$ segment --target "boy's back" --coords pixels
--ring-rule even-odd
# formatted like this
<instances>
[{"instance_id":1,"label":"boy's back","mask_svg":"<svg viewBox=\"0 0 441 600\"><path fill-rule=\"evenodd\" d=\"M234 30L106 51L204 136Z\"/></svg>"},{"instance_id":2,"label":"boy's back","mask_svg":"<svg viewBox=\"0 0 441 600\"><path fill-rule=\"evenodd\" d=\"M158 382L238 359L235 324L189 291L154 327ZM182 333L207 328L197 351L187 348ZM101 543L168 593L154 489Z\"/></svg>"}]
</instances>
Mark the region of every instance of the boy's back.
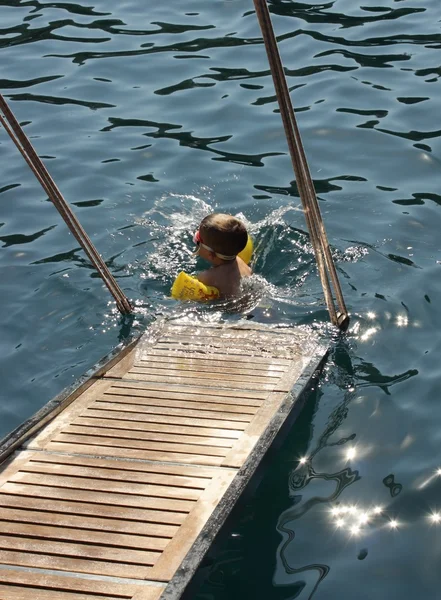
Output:
<instances>
[{"instance_id":1,"label":"boy's back","mask_svg":"<svg viewBox=\"0 0 441 600\"><path fill-rule=\"evenodd\" d=\"M207 270L197 275L198 280L207 285L216 287L219 291L222 298L227 298L239 295L241 279L245 277L249 277L252 273L250 268L240 257L236 257L234 261L227 263L214 266Z\"/></svg>"},{"instance_id":2,"label":"boy's back","mask_svg":"<svg viewBox=\"0 0 441 600\"><path fill-rule=\"evenodd\" d=\"M203 219L195 236L195 241L198 246L198 254L213 265L210 269L198 274L197 278L206 285L216 287L219 291L222 299L239 295L241 278L250 276L252 272L249 266L237 255L246 247L248 236L245 226L241 221L230 215L215 213Z\"/></svg>"}]
</instances>

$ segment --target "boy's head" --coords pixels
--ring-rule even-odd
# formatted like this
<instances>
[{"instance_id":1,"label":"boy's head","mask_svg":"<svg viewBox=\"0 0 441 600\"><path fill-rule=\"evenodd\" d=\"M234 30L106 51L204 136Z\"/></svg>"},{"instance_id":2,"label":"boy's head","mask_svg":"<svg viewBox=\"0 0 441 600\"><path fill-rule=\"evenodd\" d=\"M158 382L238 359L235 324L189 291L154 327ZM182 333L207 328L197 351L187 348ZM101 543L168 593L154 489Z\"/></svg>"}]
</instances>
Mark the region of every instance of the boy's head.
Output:
<instances>
[{"instance_id":1,"label":"boy's head","mask_svg":"<svg viewBox=\"0 0 441 600\"><path fill-rule=\"evenodd\" d=\"M199 236L199 242L216 254L221 260L233 260L246 246L248 239L248 235L245 225L238 219L228 214L214 213L206 217L201 221L198 232Z\"/></svg>"}]
</instances>

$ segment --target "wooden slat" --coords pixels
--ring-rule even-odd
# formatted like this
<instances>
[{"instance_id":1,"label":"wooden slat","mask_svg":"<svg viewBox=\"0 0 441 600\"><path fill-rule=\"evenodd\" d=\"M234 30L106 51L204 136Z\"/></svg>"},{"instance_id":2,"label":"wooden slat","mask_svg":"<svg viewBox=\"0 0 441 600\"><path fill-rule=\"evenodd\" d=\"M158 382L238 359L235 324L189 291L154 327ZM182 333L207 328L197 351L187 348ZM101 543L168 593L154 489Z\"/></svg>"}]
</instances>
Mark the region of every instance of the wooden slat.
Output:
<instances>
[{"instance_id":1,"label":"wooden slat","mask_svg":"<svg viewBox=\"0 0 441 600\"><path fill-rule=\"evenodd\" d=\"M21 502L21 508L15 508L17 503L13 503L14 508L8 508L4 506L4 496L0 495L0 516L2 521L25 523L55 525L62 527L90 530L94 532L101 531L107 531L131 534L138 536L152 536L169 539L175 535L179 526L166 525L157 523L135 522L115 518L93 517L82 515L71 514L67 511L63 513L54 511L53 505L49 507L47 512L42 511L42 502L37 500L39 510L30 510L28 506L23 507L23 502ZM64 507L57 506L58 511L63 510ZM76 507L70 505L71 510Z\"/></svg>"},{"instance_id":2,"label":"wooden slat","mask_svg":"<svg viewBox=\"0 0 441 600\"><path fill-rule=\"evenodd\" d=\"M229 387L233 387L232 384L242 384L245 388L253 385L250 389L269 389L273 384L273 378L265 376L250 375L242 374L239 369L234 373L226 373L218 370L184 369L171 368L171 365L163 365L162 368L145 366L139 362L131 368L127 375L143 375L144 377L159 376L161 381L177 379L181 381L188 380L190 381L195 380L204 384L210 384L214 381L228 381ZM279 373L275 378L280 378ZM241 387L237 385L234 387ZM259 386L255 388L254 385Z\"/></svg>"},{"instance_id":3,"label":"wooden slat","mask_svg":"<svg viewBox=\"0 0 441 600\"><path fill-rule=\"evenodd\" d=\"M244 362L243 357L240 353L228 353L220 351L205 353L203 347L199 346L191 353L181 348L168 348L160 347L159 344L138 353L137 360L147 360L151 357L157 357L158 359L171 358L183 358L200 359L210 363L218 361L234 363L235 364ZM253 356L252 361L247 361L247 363L251 362L255 368L261 367L266 368L273 367L275 370L284 369L292 364L292 359L278 358L269 355L267 356Z\"/></svg>"},{"instance_id":4,"label":"wooden slat","mask_svg":"<svg viewBox=\"0 0 441 600\"><path fill-rule=\"evenodd\" d=\"M127 473L137 472L148 474L162 474L179 478L180 484L184 485L186 481L190 482L195 479L197 483L202 483L204 479L208 485L213 476L217 471L210 468L199 466L158 464L153 462L135 462L94 458L82 456L69 456L58 454L50 454L38 452L27 453L27 460L25 464L29 462L34 463L52 463L55 465L73 465L85 467L92 467L98 469L123 471ZM190 487L198 487L191 484Z\"/></svg>"},{"instance_id":5,"label":"wooden slat","mask_svg":"<svg viewBox=\"0 0 441 600\"><path fill-rule=\"evenodd\" d=\"M187 513L193 508L194 502L178 499L168 499L152 497L140 497L131 495L117 494L104 491L99 492L95 491L83 490L66 487L62 488L43 485L27 484L9 482L3 485L2 491L12 494L18 495L37 496L45 498L86 502L97 504L108 504L119 507L125 514L126 507L131 507Z\"/></svg>"},{"instance_id":6,"label":"wooden slat","mask_svg":"<svg viewBox=\"0 0 441 600\"><path fill-rule=\"evenodd\" d=\"M166 442L184 444L191 444L199 446L213 446L225 448L230 448L233 444L233 440L215 438L198 436L190 436L166 433L155 433L138 431L136 435L137 440L150 440L156 442ZM123 438L133 440L133 430L127 428L127 430L102 427L87 427L74 424L62 430L64 434L83 435L98 437Z\"/></svg>"},{"instance_id":7,"label":"wooden slat","mask_svg":"<svg viewBox=\"0 0 441 600\"><path fill-rule=\"evenodd\" d=\"M226 398L245 399L253 399L264 400L269 393L265 391L237 389L233 391L226 389L219 390L215 388L211 388L207 392L207 388L199 385L187 385L183 386L178 384L174 384L170 381L166 382L151 382L131 381L123 378L121 381L116 381L103 392L113 393L123 393L114 391L120 388L148 391L182 394L194 396L198 395L215 397L220 396L224 399Z\"/></svg>"},{"instance_id":8,"label":"wooden slat","mask_svg":"<svg viewBox=\"0 0 441 600\"><path fill-rule=\"evenodd\" d=\"M9 460L4 463L0 466L0 491L3 484L8 481L11 476L13 475L28 462L29 458L32 454L24 451L14 455L12 455Z\"/></svg>"},{"instance_id":9,"label":"wooden slat","mask_svg":"<svg viewBox=\"0 0 441 600\"><path fill-rule=\"evenodd\" d=\"M61 433L54 439L54 443L61 443L73 445L77 444L82 446L87 445L97 448L110 447L122 450L139 450L145 452L152 451L166 453L177 453L191 455L223 457L226 453L227 449L222 447L193 445L188 444L161 442L157 442L149 440L140 440L126 439L122 437L115 437L111 438L82 435L67 434ZM99 454L99 451L95 453Z\"/></svg>"},{"instance_id":10,"label":"wooden slat","mask_svg":"<svg viewBox=\"0 0 441 600\"><path fill-rule=\"evenodd\" d=\"M281 393L274 393L247 428L232 450L226 454L221 464L226 467L239 468L243 465L246 459L258 441L263 432L266 428L271 418L276 412L285 398L285 394Z\"/></svg>"},{"instance_id":11,"label":"wooden slat","mask_svg":"<svg viewBox=\"0 0 441 600\"><path fill-rule=\"evenodd\" d=\"M212 420L225 420L242 423L248 423L252 416L248 414L237 414L226 411L214 410L209 412L203 413L195 408L177 408L165 406L154 406L146 405L141 408L140 406L122 405L113 402L107 402L104 409L103 403L97 403L89 410L102 409L108 412L113 412L135 413L145 415L158 415L182 417L186 418L190 417L196 420L206 418Z\"/></svg>"},{"instance_id":12,"label":"wooden slat","mask_svg":"<svg viewBox=\"0 0 441 600\"><path fill-rule=\"evenodd\" d=\"M75 424L79 426L99 427L103 428L107 427L137 432L133 434L138 437L138 432L142 432L163 433L171 435L175 434L189 436L197 438L201 436L209 437L211 439L220 439L235 440L241 435L241 431L230 430L204 427L192 427L180 425L166 424L146 422L139 422L110 419L109 420L93 418L80 417L76 419Z\"/></svg>"},{"instance_id":13,"label":"wooden slat","mask_svg":"<svg viewBox=\"0 0 441 600\"><path fill-rule=\"evenodd\" d=\"M134 367L124 376L123 380L134 379L141 381L158 382L164 381L164 377L169 378L170 382L175 385L179 384L183 385L187 384L192 385L197 382L203 381L206 388L214 387L219 388L234 389L238 387L237 382L231 380L220 375L200 374L189 373L185 375L171 374L170 375L164 374L158 375L153 372L152 374L143 372L143 369L137 369ZM240 381L242 389L255 390L270 390L274 387L272 383L265 383L255 382L254 378L251 377L247 379L245 377Z\"/></svg>"},{"instance_id":14,"label":"wooden slat","mask_svg":"<svg viewBox=\"0 0 441 600\"><path fill-rule=\"evenodd\" d=\"M211 404L228 405L246 407L259 407L269 393L265 391L264 398L255 398L257 399L235 397L234 395L224 396L209 394L196 394L185 392L175 392L170 388L166 391L158 391L146 389L142 387L133 387L113 386L97 399L100 401L116 396L120 398L123 397L136 400L137 398L153 400L156 399L185 400L198 403L198 405Z\"/></svg>"},{"instance_id":15,"label":"wooden slat","mask_svg":"<svg viewBox=\"0 0 441 600\"><path fill-rule=\"evenodd\" d=\"M175 537L170 542L165 550L154 566L150 574L149 578L159 581L169 581L181 563L200 531L212 512L213 506L217 504L235 477L237 471L233 470L223 470L214 478L211 486L207 488L198 501L189 517L181 527Z\"/></svg>"},{"instance_id":16,"label":"wooden slat","mask_svg":"<svg viewBox=\"0 0 441 600\"><path fill-rule=\"evenodd\" d=\"M192 431L196 434L201 433L205 433L207 429L216 430L226 432L230 431L232 436L236 436L247 427L247 422L233 421L227 419L212 419L210 413L210 418L200 418L182 417L174 415L164 414L145 414L137 412L101 410L97 409L93 405L86 409L78 420L79 423L82 418L99 420L108 425L113 426L114 422L123 422L134 428L154 427L156 425L164 427L170 426L170 430L177 427L186 427L188 432ZM56 421L51 424L35 438L28 443L28 448L33 449L44 448L51 439L68 424L68 421ZM52 446L50 451L57 451ZM89 448L86 454L90 454ZM148 456L143 459L149 460ZM78 448L77 453L81 453Z\"/></svg>"},{"instance_id":17,"label":"wooden slat","mask_svg":"<svg viewBox=\"0 0 441 600\"><path fill-rule=\"evenodd\" d=\"M215 358L199 357L192 354L181 353L181 354L171 352L167 355L167 360L164 360L164 354L158 354L153 350L147 354L143 355L134 362L135 365L156 366L170 365L174 368L189 368L193 370L218 370L225 373L235 373L240 372L245 374L261 376L278 376L284 373L288 365L283 365L275 363L269 360L260 362L237 360L231 360L227 354L224 358Z\"/></svg>"},{"instance_id":18,"label":"wooden slat","mask_svg":"<svg viewBox=\"0 0 441 600\"><path fill-rule=\"evenodd\" d=\"M9 569L0 569L0 583L5 584L10 584L12 590L17 589L24 590L30 586L34 589L34 595L29 597L33 600L40 600L40 594L53 591L58 594L62 593L93 594L94 600L101 600L104 596L106 600L121 599L131 599L138 591L145 594L144 600L157 600L164 588L163 586L126 582L122 583L109 580L103 581L81 577L71 577L40 572ZM58 600L64 600L64 596L58 596ZM9 589L4 584L5 592Z\"/></svg>"},{"instance_id":19,"label":"wooden slat","mask_svg":"<svg viewBox=\"0 0 441 600\"><path fill-rule=\"evenodd\" d=\"M190 488L176 487L165 485L146 484L126 481L118 481L107 479L105 487L107 493L121 494L125 496L146 496L164 499L197 500L200 494L200 490L195 490ZM10 482L46 486L93 491L99 492L103 489L103 485L102 481L93 478L77 476L71 477L60 474L39 473L21 471L11 478Z\"/></svg>"},{"instance_id":20,"label":"wooden slat","mask_svg":"<svg viewBox=\"0 0 441 600\"><path fill-rule=\"evenodd\" d=\"M89 559L107 562L122 563L129 565L152 566L156 562L161 553L152 551L116 548L82 543L63 542L48 540L44 540L32 537L16 537L0 535L0 549L7 551L15 551L19 550L33 555L38 554L85 559Z\"/></svg>"},{"instance_id":21,"label":"wooden slat","mask_svg":"<svg viewBox=\"0 0 441 600\"><path fill-rule=\"evenodd\" d=\"M108 380L101 380L92 385L86 392L82 394L69 406L58 415L57 418L50 422L28 443L28 447L40 448L44 447L47 441L53 436L54 432L63 428L66 424L70 424L79 414L108 388L113 384L113 379Z\"/></svg>"},{"instance_id":22,"label":"wooden slat","mask_svg":"<svg viewBox=\"0 0 441 600\"><path fill-rule=\"evenodd\" d=\"M207 356L214 356L225 355L225 346L228 346L228 356L236 356L243 360L245 356L247 360L254 360L257 358L265 358L265 356L273 360L276 359L292 360L295 353L287 348L258 348L252 345L246 346L230 345L230 343L224 344L220 343L209 347L205 347L201 344L193 343L189 342L185 344L183 342L159 340L156 347L159 350L168 352L175 351L190 353L202 352Z\"/></svg>"},{"instance_id":23,"label":"wooden slat","mask_svg":"<svg viewBox=\"0 0 441 600\"><path fill-rule=\"evenodd\" d=\"M87 558L68 557L61 555L56 555L48 552L48 547L40 553L26 551L31 547L29 543L23 542L23 551L18 548L7 550L0 549L0 564L32 568L38 568L71 572L84 573L113 577L117 577L138 579L147 578L151 570L150 566L137 565L99 560L94 560Z\"/></svg>"},{"instance_id":24,"label":"wooden slat","mask_svg":"<svg viewBox=\"0 0 441 600\"><path fill-rule=\"evenodd\" d=\"M196 342L204 346L210 346L219 342L224 347L228 348L230 344L234 344L243 345L257 342L266 348L272 344L277 345L294 345L299 344L298 340L293 339L292 335L285 331L265 329L261 328L258 330L235 329L231 327L224 327L216 329L211 328L207 335L199 335L199 330L186 329L181 327L177 328L169 327L165 327L159 341L170 340L183 343L189 341Z\"/></svg>"},{"instance_id":25,"label":"wooden slat","mask_svg":"<svg viewBox=\"0 0 441 600\"><path fill-rule=\"evenodd\" d=\"M222 464L224 466L239 468L242 466L256 444L268 426L271 420L278 411L286 396L286 392L274 391L268 398L257 413L247 429L238 441L226 456ZM287 390L291 389L299 374L299 367L293 367L293 369L285 374L278 384L278 388Z\"/></svg>"},{"instance_id":26,"label":"wooden slat","mask_svg":"<svg viewBox=\"0 0 441 600\"><path fill-rule=\"evenodd\" d=\"M123 376L133 365L135 361L136 357L138 351L136 347L131 351L121 360L113 367L104 374L104 378L118 378Z\"/></svg>"},{"instance_id":27,"label":"wooden slat","mask_svg":"<svg viewBox=\"0 0 441 600\"><path fill-rule=\"evenodd\" d=\"M174 332L166 333L160 338L160 343L190 344L207 348L209 353L209 349L215 347L225 349L237 348L245 351L250 350L253 352L258 351L269 354L270 351L286 349L286 353L290 352L289 356L291 357L293 352L300 350L300 345L291 336L287 335L268 334L260 332L255 332L247 334L235 335L229 334L211 334L209 338L205 340L193 335L179 335Z\"/></svg>"},{"instance_id":28,"label":"wooden slat","mask_svg":"<svg viewBox=\"0 0 441 600\"><path fill-rule=\"evenodd\" d=\"M129 482L188 488L201 491L210 483L213 473L208 476L202 469L199 477L198 470L180 469L175 467L171 469L166 465L130 463L126 461L114 461L72 456L50 455L41 454L31 458L21 470L21 473L35 473L79 477L88 477L98 480L111 480L123 482Z\"/></svg>"},{"instance_id":29,"label":"wooden slat","mask_svg":"<svg viewBox=\"0 0 441 600\"><path fill-rule=\"evenodd\" d=\"M151 357L135 362L130 371L133 371L139 368L157 372L161 372L170 370L174 372L195 372L199 374L210 374L214 373L227 376L237 381L248 381L248 376L260 380L280 377L284 371L280 370L261 369L257 370L249 367L251 365L235 362L226 363L197 359L176 359L170 358L166 361L162 360L155 360ZM245 375L247 379L242 379ZM226 365L235 365L233 366L224 366Z\"/></svg>"},{"instance_id":30,"label":"wooden slat","mask_svg":"<svg viewBox=\"0 0 441 600\"><path fill-rule=\"evenodd\" d=\"M120 420L157 423L190 426L196 429L199 427L218 428L236 431L243 431L246 427L249 421L239 419L235 420L230 419L230 415L224 418L217 418L211 412L209 417L202 417L195 411L199 417L198 419L195 415L185 416L180 416L177 414L156 414L151 412L143 413L135 411L101 410L92 407L83 415L89 417L93 417L110 420L115 419Z\"/></svg>"},{"instance_id":31,"label":"wooden slat","mask_svg":"<svg viewBox=\"0 0 441 600\"><path fill-rule=\"evenodd\" d=\"M229 404L213 403L205 403L195 400L178 400L166 398L156 399L158 398L131 397L114 395L106 395L96 401L94 405L96 407L105 408L107 404L117 404L142 407L146 406L162 408L181 408L185 410L196 410L201 413L220 412L225 414L230 413L242 414L250 416L254 415L259 407L253 406L245 406ZM124 411L124 406L120 408ZM142 408L137 410L143 410Z\"/></svg>"},{"instance_id":32,"label":"wooden slat","mask_svg":"<svg viewBox=\"0 0 441 600\"><path fill-rule=\"evenodd\" d=\"M0 598L3 600L60 600L60 595L62 596L62 600L98 600L103 598L103 595L98 596L94 594L75 593L62 591L49 591L45 590L36 592L34 588L5 585L0 584ZM119 600L120 597L105 595L106 600Z\"/></svg>"},{"instance_id":33,"label":"wooden slat","mask_svg":"<svg viewBox=\"0 0 441 600\"><path fill-rule=\"evenodd\" d=\"M162 462L175 462L187 464L219 466L222 461L222 457L199 454L188 454L179 452L146 450L140 450L129 448L120 448L112 446L105 446L77 444L71 444L55 442L51 442L48 448L52 451L57 452L76 453L94 456L103 456L115 458L122 458L138 460L154 460Z\"/></svg>"},{"instance_id":34,"label":"wooden slat","mask_svg":"<svg viewBox=\"0 0 441 600\"><path fill-rule=\"evenodd\" d=\"M258 333L265 335L292 335L293 331L295 332L297 337L301 338L306 336L309 330L305 331L298 327L294 328L286 326L271 325L267 326L251 321L236 323L232 323L226 326L223 322L214 323L205 321L195 323L167 320L162 325L160 331L161 335L172 332L181 334L186 331L188 334L200 336L202 339L206 336L210 336L222 335L230 337L236 336L241 338Z\"/></svg>"},{"instance_id":35,"label":"wooden slat","mask_svg":"<svg viewBox=\"0 0 441 600\"><path fill-rule=\"evenodd\" d=\"M165 587L156 584L123 582L115 582L109 579L103 581L84 577L72 577L25 570L16 570L12 568L2 568L0 572L1 596L2 600L10 597L16 600L46 600L45 594L51 594L46 598L61 600L74 600L87 598L89 593L94 600L122 600L126 599L147 600L157 600ZM6 596L10 593L14 593L15 589L18 595ZM20 595L30 591L33 595Z\"/></svg>"},{"instance_id":36,"label":"wooden slat","mask_svg":"<svg viewBox=\"0 0 441 600\"><path fill-rule=\"evenodd\" d=\"M54 498L43 488L46 493L37 497L24 495L30 491L23 485L21 490L16 488L13 494L0 489L0 506L24 509L34 509L42 512L46 511L50 514L64 513L69 515L90 516L108 518L113 520L125 518L128 523L145 523L147 527L151 524L168 526L181 525L187 516L187 512L174 512L167 510L142 508L114 505L110 505L80 501L76 497L66 500Z\"/></svg>"},{"instance_id":37,"label":"wooden slat","mask_svg":"<svg viewBox=\"0 0 441 600\"><path fill-rule=\"evenodd\" d=\"M49 525L38 524L34 523L24 523L13 521L8 522L3 515L0 521L0 536L9 536L12 541L14 537L21 538L28 538L32 539L31 546L34 540L57 540L57 542L64 542L84 544L108 548L122 548L124 551L129 550L139 550L158 553L160 554L165 548L169 542L169 538L125 534L121 532L102 532L94 530L92 531L82 528L75 528L63 526L58 526L58 523Z\"/></svg>"}]
</instances>

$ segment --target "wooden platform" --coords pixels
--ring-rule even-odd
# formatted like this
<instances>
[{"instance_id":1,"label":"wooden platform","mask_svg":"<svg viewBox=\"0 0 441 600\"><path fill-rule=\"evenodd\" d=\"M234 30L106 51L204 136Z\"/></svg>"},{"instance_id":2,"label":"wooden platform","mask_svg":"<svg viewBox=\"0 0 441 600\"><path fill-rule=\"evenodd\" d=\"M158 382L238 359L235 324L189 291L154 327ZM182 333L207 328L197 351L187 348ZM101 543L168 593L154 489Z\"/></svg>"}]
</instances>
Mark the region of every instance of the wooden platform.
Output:
<instances>
[{"instance_id":1,"label":"wooden platform","mask_svg":"<svg viewBox=\"0 0 441 600\"><path fill-rule=\"evenodd\" d=\"M280 329L248 324L230 326L163 323L152 327L136 347L114 359L110 369L87 381L80 396L76 393L62 401L65 408L38 433L24 442L0 468L0 598L25 600L174 599L179 598L229 512L327 351L307 329L291 328Z\"/></svg>"}]
</instances>

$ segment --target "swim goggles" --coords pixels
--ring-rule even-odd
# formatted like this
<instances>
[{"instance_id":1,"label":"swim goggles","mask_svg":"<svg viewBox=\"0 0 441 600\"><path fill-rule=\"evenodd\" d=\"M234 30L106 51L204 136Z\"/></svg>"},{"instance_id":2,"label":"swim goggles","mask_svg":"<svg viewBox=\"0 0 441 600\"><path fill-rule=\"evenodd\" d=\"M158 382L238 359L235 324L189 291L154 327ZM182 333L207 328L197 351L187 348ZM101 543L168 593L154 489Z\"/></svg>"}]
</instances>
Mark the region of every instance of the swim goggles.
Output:
<instances>
[{"instance_id":1,"label":"swim goggles","mask_svg":"<svg viewBox=\"0 0 441 600\"><path fill-rule=\"evenodd\" d=\"M200 247L201 247L208 251L213 253L219 258L223 260L230 261L235 259L237 255L232 255L230 256L221 254L221 253L216 252L210 247L202 243L199 230L197 230L193 237L193 241L197 248L195 255L198 255Z\"/></svg>"}]
</instances>

